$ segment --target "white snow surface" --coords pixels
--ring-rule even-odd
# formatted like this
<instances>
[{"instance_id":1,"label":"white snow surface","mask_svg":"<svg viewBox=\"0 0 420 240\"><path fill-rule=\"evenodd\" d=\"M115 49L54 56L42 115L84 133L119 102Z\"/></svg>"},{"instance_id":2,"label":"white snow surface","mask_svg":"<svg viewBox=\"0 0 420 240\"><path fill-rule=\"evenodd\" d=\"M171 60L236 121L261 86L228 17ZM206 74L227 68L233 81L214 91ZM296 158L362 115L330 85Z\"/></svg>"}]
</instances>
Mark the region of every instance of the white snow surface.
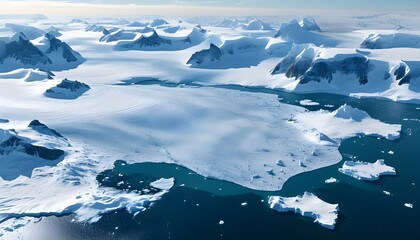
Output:
<instances>
[{"instance_id":1,"label":"white snow surface","mask_svg":"<svg viewBox=\"0 0 420 240\"><path fill-rule=\"evenodd\" d=\"M162 178L160 179L155 181L151 183L150 182L150 186L158 189L165 190L169 190L174 186L175 180L174 178L164 179L166 178Z\"/></svg>"},{"instance_id":2,"label":"white snow surface","mask_svg":"<svg viewBox=\"0 0 420 240\"><path fill-rule=\"evenodd\" d=\"M381 175L396 175L396 172L394 168L386 165L381 158L374 163L363 162L357 161L358 162L350 161L345 161L342 167L338 171L342 173L355 178L359 180L372 181L378 180Z\"/></svg>"},{"instance_id":3,"label":"white snow surface","mask_svg":"<svg viewBox=\"0 0 420 240\"><path fill-rule=\"evenodd\" d=\"M307 99L303 100L302 99L299 103L301 104L299 105L306 106L316 106L321 105L317 102L315 102L311 100Z\"/></svg>"},{"instance_id":4,"label":"white snow surface","mask_svg":"<svg viewBox=\"0 0 420 240\"><path fill-rule=\"evenodd\" d=\"M410 203L404 203L404 206L408 208L412 208L410 209L414 208L414 205Z\"/></svg>"},{"instance_id":5,"label":"white snow surface","mask_svg":"<svg viewBox=\"0 0 420 240\"><path fill-rule=\"evenodd\" d=\"M339 209L338 204L331 204L324 201L320 199L312 193L306 192L302 196L292 197L269 196L268 202L271 208L279 212L288 212L290 211L301 214L303 216L313 218L318 223L324 227L331 229L334 229L338 215L338 211Z\"/></svg>"},{"instance_id":6,"label":"white snow surface","mask_svg":"<svg viewBox=\"0 0 420 240\"><path fill-rule=\"evenodd\" d=\"M38 69L17 69L10 72L4 73L0 73L0 80L5 79L13 79L22 80L27 82L36 81L41 81L48 80L48 73L44 71L42 71Z\"/></svg>"},{"instance_id":7,"label":"white snow surface","mask_svg":"<svg viewBox=\"0 0 420 240\"><path fill-rule=\"evenodd\" d=\"M325 183L329 184L330 183L335 183L339 181L335 178L332 177L330 178L326 180L325 179Z\"/></svg>"},{"instance_id":8,"label":"white snow surface","mask_svg":"<svg viewBox=\"0 0 420 240\"><path fill-rule=\"evenodd\" d=\"M297 122L301 123L306 126L312 125L312 126L331 138L336 141L340 141L347 138L362 135L367 135L384 137L390 140L396 140L400 135L401 125L384 123L372 118L364 111L354 108L349 105L343 105L334 112L330 112L325 110L321 110L316 112L310 112L306 114L298 115L296 117ZM317 118L317 122L313 120Z\"/></svg>"},{"instance_id":9,"label":"white snow surface","mask_svg":"<svg viewBox=\"0 0 420 240\"><path fill-rule=\"evenodd\" d=\"M127 208L130 212L142 211L168 191L163 190L153 196L99 187L95 175L112 167L115 160L122 159L128 162L158 162L175 163L189 168L202 175L233 182L250 188L262 190L279 190L289 178L300 173L332 165L340 161L339 144L344 139L361 134L382 136L391 139L398 138L401 126L383 123L349 106L343 106L335 112L322 111L310 112L303 108L279 103L276 95L212 88L145 86L135 85L123 86L114 84L137 77L166 80L173 82L195 82L205 85L231 84L277 88L300 92L329 92L360 97L383 97L398 101L420 102L418 79L414 78L411 83L399 86L393 77L383 81L383 75L403 60L415 64L419 61L420 50L413 48L376 49L365 52L375 66L369 79L376 79L363 86L357 84L354 76L334 75L331 83L315 81L301 86L295 78L288 78L283 74L273 76L269 73L289 51L293 42L298 42L306 36L314 36L309 41L318 45L316 53L320 59L334 59L346 54L356 54L361 43L372 33L391 34L398 30L380 31L385 23L377 28L365 29L349 27L347 22L333 21L339 28L321 26L324 32L309 31L293 20L288 37L273 38L275 32L241 29L250 21L234 20L224 22L225 28L203 23L202 28L209 31L203 34L195 24L168 19L163 27L179 26L182 30L169 34L156 26L155 31L163 38L174 40L175 45L142 51L135 50L115 51L120 41L130 41L141 35L123 19L113 19L105 23L88 21L110 30L111 34L103 43L98 40L104 35L99 32L85 32L86 22L77 19L71 23L67 20L48 19L40 21L18 21L26 25L0 27L0 41L9 42L12 35L20 31L42 50L47 46L41 37L54 24L62 35L58 38L87 59L83 64L67 71L55 71L56 79L77 79L91 86L88 94L74 100L66 101L44 97L44 92L59 82L49 81L43 72L14 66L8 59L5 63L9 72L0 74L0 118L9 120L0 122L0 129L14 129L25 133L28 122L36 118L62 134L68 139L69 145L61 146L66 153L64 159L51 165L45 163L13 180L0 180L0 219L27 216L43 216L75 213L79 221L95 221L105 212ZM212 68L191 68L186 63L193 53L209 48L210 43L227 48L222 63ZM51 56L59 67L62 51ZM277 26L291 19L285 19L270 25ZM190 36L191 43L185 44L181 41ZM38 140L37 135L28 135L29 139ZM5 165L6 158L0 156L0 163ZM419 35L420 31L413 29L410 34ZM46 138L44 144L53 144ZM283 164L277 165L280 158ZM233 24L235 28L226 27Z\"/></svg>"}]
</instances>

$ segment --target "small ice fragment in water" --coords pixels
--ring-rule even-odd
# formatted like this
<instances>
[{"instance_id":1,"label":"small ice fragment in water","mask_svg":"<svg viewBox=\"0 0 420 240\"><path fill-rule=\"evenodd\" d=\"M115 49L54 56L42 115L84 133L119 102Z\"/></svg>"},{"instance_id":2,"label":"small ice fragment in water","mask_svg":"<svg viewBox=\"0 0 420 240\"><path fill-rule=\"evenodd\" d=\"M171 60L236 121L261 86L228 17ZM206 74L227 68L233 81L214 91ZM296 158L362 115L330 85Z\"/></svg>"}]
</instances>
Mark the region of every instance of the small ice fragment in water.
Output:
<instances>
[{"instance_id":1,"label":"small ice fragment in water","mask_svg":"<svg viewBox=\"0 0 420 240\"><path fill-rule=\"evenodd\" d=\"M330 183L335 183L339 181L335 178L332 177L330 178L326 180L325 179L325 183L329 184Z\"/></svg>"},{"instance_id":2,"label":"small ice fragment in water","mask_svg":"<svg viewBox=\"0 0 420 240\"><path fill-rule=\"evenodd\" d=\"M409 203L405 203L404 206L408 208L413 208L413 204Z\"/></svg>"}]
</instances>

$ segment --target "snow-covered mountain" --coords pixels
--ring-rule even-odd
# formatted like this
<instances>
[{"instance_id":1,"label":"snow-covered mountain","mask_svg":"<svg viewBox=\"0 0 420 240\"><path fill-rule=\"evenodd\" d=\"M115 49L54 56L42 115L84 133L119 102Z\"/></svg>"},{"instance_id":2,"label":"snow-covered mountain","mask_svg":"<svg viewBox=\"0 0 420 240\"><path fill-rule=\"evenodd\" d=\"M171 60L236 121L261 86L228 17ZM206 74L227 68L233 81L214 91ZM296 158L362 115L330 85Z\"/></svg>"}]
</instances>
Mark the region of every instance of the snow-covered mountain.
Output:
<instances>
[{"instance_id":1,"label":"snow-covered mountain","mask_svg":"<svg viewBox=\"0 0 420 240\"><path fill-rule=\"evenodd\" d=\"M362 47L372 49L376 49L399 48L420 48L420 36L418 35L403 33L397 33L393 34L371 34L365 39L361 45Z\"/></svg>"},{"instance_id":2,"label":"snow-covered mountain","mask_svg":"<svg viewBox=\"0 0 420 240\"><path fill-rule=\"evenodd\" d=\"M307 83L313 81L319 82L323 80L330 82L333 80L333 75L338 73L345 75L353 74L360 84L366 84L368 81L368 74L372 67L368 58L360 53L346 54L338 54L329 58L321 58L322 49L306 44L295 45L286 57L276 66L272 72L274 74L284 73L286 77L298 79L301 84Z\"/></svg>"},{"instance_id":3,"label":"snow-covered mountain","mask_svg":"<svg viewBox=\"0 0 420 240\"><path fill-rule=\"evenodd\" d=\"M321 45L334 47L338 44L338 40L335 39L321 33L321 28L317 25L315 21L308 18L304 18L301 22L295 19L294 19L288 23L281 24L280 28L275 37L277 38L281 38L287 41L295 43L312 43L318 46L322 46Z\"/></svg>"},{"instance_id":4,"label":"snow-covered mountain","mask_svg":"<svg viewBox=\"0 0 420 240\"><path fill-rule=\"evenodd\" d=\"M388 92L389 95L406 94L409 96L420 90L420 61L408 61L388 62L369 56L369 52L351 49L324 48L309 44L295 44L288 55L281 60L272 71L271 74L283 76L289 78L294 79L295 83L293 89L296 91L302 91L306 92L321 89L326 92L330 92L343 94L355 92L360 93L367 93Z\"/></svg>"},{"instance_id":5,"label":"snow-covered mountain","mask_svg":"<svg viewBox=\"0 0 420 240\"><path fill-rule=\"evenodd\" d=\"M248 23L243 25L242 28L245 30L253 31L254 30L273 30L273 29L270 24L260 21L262 20L256 19Z\"/></svg>"},{"instance_id":6,"label":"snow-covered mountain","mask_svg":"<svg viewBox=\"0 0 420 240\"><path fill-rule=\"evenodd\" d=\"M399 85L406 84L410 84L411 81L415 80L420 81L420 61L401 61L401 62L397 64L391 69L390 74L393 74L398 82ZM420 85L418 82L417 85Z\"/></svg>"},{"instance_id":7,"label":"snow-covered mountain","mask_svg":"<svg viewBox=\"0 0 420 240\"><path fill-rule=\"evenodd\" d=\"M69 145L68 141L59 133L43 124L37 120L32 120L26 128L18 130L10 129L0 129L0 160L2 167L0 170L0 174L3 179L11 180L21 175L30 176L33 169L37 167L52 165L57 164L57 161L62 160L65 155L65 151L61 149Z\"/></svg>"},{"instance_id":8,"label":"snow-covered mountain","mask_svg":"<svg viewBox=\"0 0 420 240\"><path fill-rule=\"evenodd\" d=\"M129 40L118 41L114 48L117 50L134 50L157 51L172 51L186 49L196 45L206 40L207 31L201 28L195 27L186 35L181 35L174 37L165 36L161 36L154 30L148 33L135 33L136 35L133 39Z\"/></svg>"},{"instance_id":9,"label":"snow-covered mountain","mask_svg":"<svg viewBox=\"0 0 420 240\"><path fill-rule=\"evenodd\" d=\"M245 37L235 38L236 39L225 40L219 48L215 44L211 44L209 49L204 49L193 54L187 63L196 68L218 68L220 69L248 67L257 65L265 58L269 57L269 52L265 50L269 40L266 38L257 38L259 39Z\"/></svg>"},{"instance_id":10,"label":"snow-covered mountain","mask_svg":"<svg viewBox=\"0 0 420 240\"><path fill-rule=\"evenodd\" d=\"M111 29L103 31L104 35L100 37L99 41L102 42L113 42L123 40L130 40L134 39L137 35L136 33L117 28L113 28L115 29Z\"/></svg>"},{"instance_id":11,"label":"snow-covered mountain","mask_svg":"<svg viewBox=\"0 0 420 240\"><path fill-rule=\"evenodd\" d=\"M105 27L101 25L91 24L93 25L88 25L85 30L85 31L90 32L105 32L107 31Z\"/></svg>"},{"instance_id":12,"label":"snow-covered mountain","mask_svg":"<svg viewBox=\"0 0 420 240\"><path fill-rule=\"evenodd\" d=\"M149 24L145 23L144 23L136 21L134 22L132 22L126 25L129 27L145 27Z\"/></svg>"},{"instance_id":13,"label":"snow-covered mountain","mask_svg":"<svg viewBox=\"0 0 420 240\"><path fill-rule=\"evenodd\" d=\"M162 19L156 19L152 21L149 25L154 28L155 27L160 27L160 26L169 24L166 20Z\"/></svg>"},{"instance_id":14,"label":"snow-covered mountain","mask_svg":"<svg viewBox=\"0 0 420 240\"><path fill-rule=\"evenodd\" d=\"M191 64L193 66L197 66L207 62L211 62L218 61L220 60L222 56L222 52L219 47L211 43L209 49L205 49L194 53L188 61L187 64Z\"/></svg>"},{"instance_id":15,"label":"snow-covered mountain","mask_svg":"<svg viewBox=\"0 0 420 240\"><path fill-rule=\"evenodd\" d=\"M76 67L85 61L85 60L79 53L75 51L67 44L49 33L45 33L38 37L40 32L36 32L26 29L26 31L33 39L29 38L26 34L22 32L7 33L12 34L9 38L5 37L0 37L0 72L5 72L17 69L18 68L38 68L51 71L71 69Z\"/></svg>"}]
</instances>

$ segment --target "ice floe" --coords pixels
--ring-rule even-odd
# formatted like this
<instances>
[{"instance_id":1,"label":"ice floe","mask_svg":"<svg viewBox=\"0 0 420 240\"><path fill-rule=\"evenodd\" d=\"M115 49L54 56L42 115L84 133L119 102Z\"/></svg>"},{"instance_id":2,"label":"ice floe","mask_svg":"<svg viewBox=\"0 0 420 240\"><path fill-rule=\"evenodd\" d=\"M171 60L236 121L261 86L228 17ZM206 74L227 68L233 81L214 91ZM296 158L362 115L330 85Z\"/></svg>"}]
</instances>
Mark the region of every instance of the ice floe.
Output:
<instances>
[{"instance_id":1,"label":"ice floe","mask_svg":"<svg viewBox=\"0 0 420 240\"><path fill-rule=\"evenodd\" d=\"M150 182L150 186L159 189L164 190L168 190L172 188L174 186L175 180L174 178L170 178L166 179L164 178L162 178L158 180L151 183Z\"/></svg>"},{"instance_id":2,"label":"ice floe","mask_svg":"<svg viewBox=\"0 0 420 240\"><path fill-rule=\"evenodd\" d=\"M331 204L324 201L320 199L312 193L306 192L301 196L293 197L287 197L273 196L269 197L268 202L271 208L279 212L288 212L290 211L301 214L303 216L309 217L315 219L315 221L325 227L330 229L334 229L338 215L338 204Z\"/></svg>"},{"instance_id":3,"label":"ice floe","mask_svg":"<svg viewBox=\"0 0 420 240\"><path fill-rule=\"evenodd\" d=\"M381 158L374 163L363 162L345 161L342 167L343 168L339 168L339 172L350 176L355 178L359 180L372 181L378 180L381 175L396 175L396 172L394 168L386 165Z\"/></svg>"}]
</instances>

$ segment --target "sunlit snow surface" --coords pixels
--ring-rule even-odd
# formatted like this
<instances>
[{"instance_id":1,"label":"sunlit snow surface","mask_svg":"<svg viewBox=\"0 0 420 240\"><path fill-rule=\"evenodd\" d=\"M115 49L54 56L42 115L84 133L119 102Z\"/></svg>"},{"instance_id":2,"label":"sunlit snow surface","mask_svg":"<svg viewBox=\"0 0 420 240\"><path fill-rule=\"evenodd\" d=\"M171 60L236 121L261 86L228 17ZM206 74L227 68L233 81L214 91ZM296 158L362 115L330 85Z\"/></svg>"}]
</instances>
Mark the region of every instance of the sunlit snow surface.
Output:
<instances>
[{"instance_id":1,"label":"sunlit snow surface","mask_svg":"<svg viewBox=\"0 0 420 240\"><path fill-rule=\"evenodd\" d=\"M301 214L303 216L314 218L316 222L329 229L334 229L338 215L338 204L331 204L324 201L320 199L312 193L306 192L301 196L293 197L287 197L271 196L268 201L270 205L270 208L279 212L288 212L290 211Z\"/></svg>"},{"instance_id":2,"label":"sunlit snow surface","mask_svg":"<svg viewBox=\"0 0 420 240\"><path fill-rule=\"evenodd\" d=\"M22 36L16 32L23 32L32 44L44 52L49 45L43 35L48 32L59 38L84 58L70 64L63 62L62 52L49 54L52 64L30 66L8 59L0 64L0 130L14 129L23 135L31 132L26 125L37 118L66 137L65 144L58 145L55 141L33 133L26 136L30 141L59 146L65 153L65 157L55 162L43 162L26 155L20 161L35 162L24 175L15 168L10 179L0 175L0 220L11 219L2 224L1 236L11 226L22 226L13 217L58 215L74 213L78 221L97 221L102 214L119 209L126 209L132 213L144 210L168 191L175 180L154 183L159 192L150 195L99 187L96 178L97 174L112 167L115 160L122 159L128 162L167 162L185 166L203 175L233 182L250 188L262 190L279 190L291 176L334 164L342 160L337 148L343 139L361 135L373 135L393 140L399 137L400 125L387 124L372 118L365 112L345 104L333 112L323 110L311 112L302 107L280 103L275 95L205 87L166 87L154 85L117 85L134 78L165 80L175 82L195 82L204 85L237 84L249 86L278 87L297 92L328 92L356 96L379 96L401 101L419 102L417 67L419 50L415 48L365 49L359 50L361 44L372 33L383 33L378 30L351 30L340 37L318 31L311 21L289 22L287 37L273 38L278 30L261 21L250 21L245 24L227 21L223 27L218 24L198 24L168 20L168 24L159 20L154 23L157 36L141 25L118 21L89 19L89 23L96 23L98 27L85 29L89 26L84 20L62 21L52 19L39 21L19 21L22 25L0 26L0 41L7 43ZM328 61L350 55L363 55L371 59L375 67L368 75L372 81L361 86L352 74L346 75L334 74L331 84L325 81L300 84L296 78L269 74L283 57L287 55L294 44L301 42L303 36L316 36L303 49L317 49L316 61ZM45 91L52 89L66 78L85 83L91 87L65 99L47 98ZM193 54L209 48L211 43L218 47L224 55L220 59L201 66L186 64ZM403 78L410 75L412 82L400 86L391 71L402 65L401 60L407 61ZM14 164L14 154L0 155L0 161L5 165ZM302 101L303 106L315 106L316 102ZM328 40L330 48L317 43ZM413 30L411 35L419 35L418 30ZM381 35L381 42L390 39ZM389 78L383 79L385 73L391 74ZM103 36L110 41L99 41ZM64 71L47 72L51 69ZM51 29L52 22L56 28Z\"/></svg>"},{"instance_id":3,"label":"sunlit snow surface","mask_svg":"<svg viewBox=\"0 0 420 240\"><path fill-rule=\"evenodd\" d=\"M343 167L338 169L342 173L350 176L360 180L371 181L378 180L381 175L396 175L396 172L394 168L386 165L383 160L378 160L374 163L348 161L344 162Z\"/></svg>"}]
</instances>

